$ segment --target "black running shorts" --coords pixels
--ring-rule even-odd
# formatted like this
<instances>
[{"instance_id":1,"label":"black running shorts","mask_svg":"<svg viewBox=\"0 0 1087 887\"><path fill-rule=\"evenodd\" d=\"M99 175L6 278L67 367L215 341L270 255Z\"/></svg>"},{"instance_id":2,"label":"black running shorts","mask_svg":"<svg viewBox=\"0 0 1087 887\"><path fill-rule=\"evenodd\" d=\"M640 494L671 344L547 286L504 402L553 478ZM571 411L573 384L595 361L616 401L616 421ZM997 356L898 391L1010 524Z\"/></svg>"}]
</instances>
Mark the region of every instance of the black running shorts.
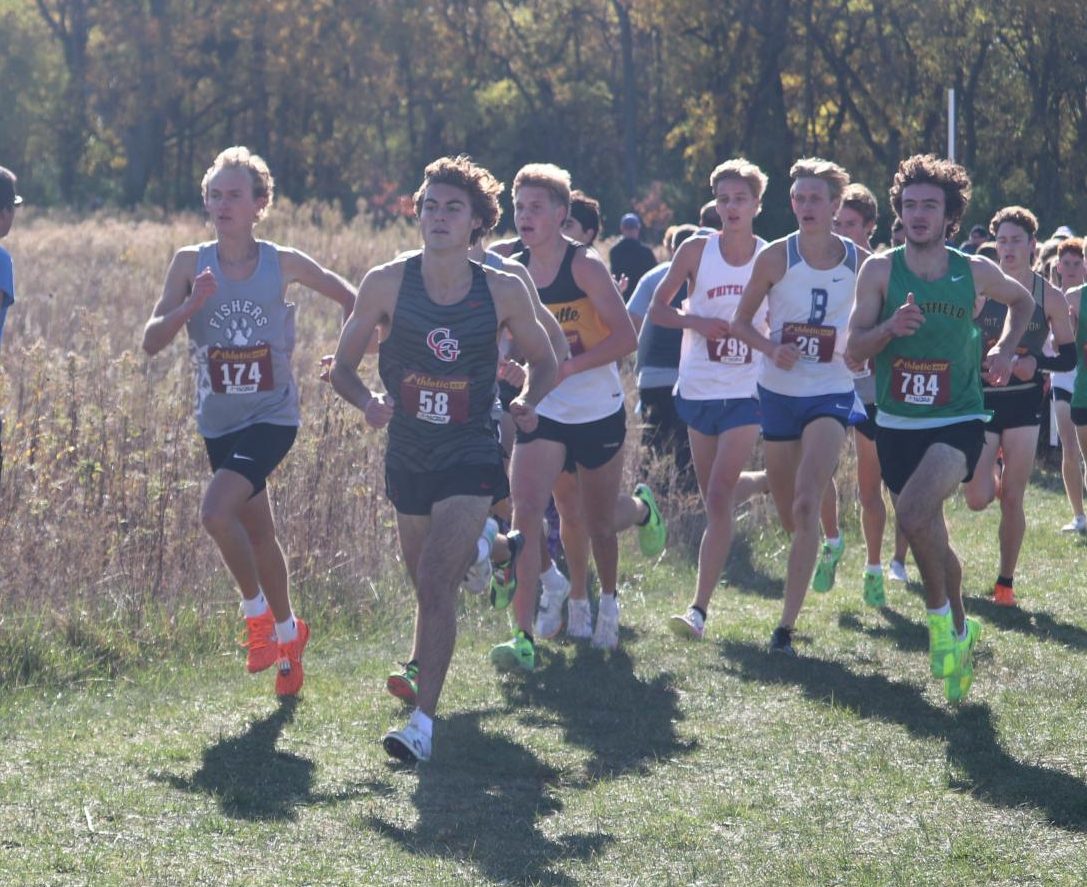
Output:
<instances>
[{"instance_id":1,"label":"black running shorts","mask_svg":"<svg viewBox=\"0 0 1087 887\"><path fill-rule=\"evenodd\" d=\"M920 463L929 447L936 443L945 444L963 452L966 458L966 474L962 482L968 482L972 477L984 444L985 423L980 420L972 420L934 428L912 429L896 429L877 426L876 444L883 480L893 494L899 494Z\"/></svg>"},{"instance_id":2,"label":"black running shorts","mask_svg":"<svg viewBox=\"0 0 1087 887\"><path fill-rule=\"evenodd\" d=\"M258 423L220 437L204 439L213 473L221 469L233 471L245 477L253 486L255 496L265 489L267 478L283 459L292 447L298 431L297 426L288 426L265 423Z\"/></svg>"}]
</instances>

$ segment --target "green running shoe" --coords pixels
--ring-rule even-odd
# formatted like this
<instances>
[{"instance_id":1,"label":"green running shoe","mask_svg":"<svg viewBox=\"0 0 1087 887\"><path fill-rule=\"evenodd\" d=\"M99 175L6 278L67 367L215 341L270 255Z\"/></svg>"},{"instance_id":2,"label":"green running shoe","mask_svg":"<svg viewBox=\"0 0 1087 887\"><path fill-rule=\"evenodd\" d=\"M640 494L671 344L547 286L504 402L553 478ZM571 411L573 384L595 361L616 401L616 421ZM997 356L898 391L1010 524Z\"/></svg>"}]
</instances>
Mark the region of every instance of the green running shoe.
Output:
<instances>
[{"instance_id":1,"label":"green running shoe","mask_svg":"<svg viewBox=\"0 0 1087 887\"><path fill-rule=\"evenodd\" d=\"M640 548L643 555L650 558L657 557L665 548L667 531L665 523L651 490L647 485L640 483L634 489L633 496L645 504L649 513L646 523L638 526L638 535Z\"/></svg>"},{"instance_id":2,"label":"green running shoe","mask_svg":"<svg viewBox=\"0 0 1087 887\"><path fill-rule=\"evenodd\" d=\"M883 578L882 573L872 573L866 571L863 578L863 597L866 604L875 607L880 607L884 606L886 602Z\"/></svg>"},{"instance_id":3,"label":"green running shoe","mask_svg":"<svg viewBox=\"0 0 1087 887\"><path fill-rule=\"evenodd\" d=\"M490 660L497 670L502 672L533 671L535 667L535 650L534 645L523 630L518 630L510 641L494 646L490 652Z\"/></svg>"},{"instance_id":4,"label":"green running shoe","mask_svg":"<svg viewBox=\"0 0 1087 887\"><path fill-rule=\"evenodd\" d=\"M490 595L492 605L497 609L504 609L508 607L514 596L517 588L516 575L516 561L524 542L523 535L518 531L514 530L505 535L510 552L510 556L505 562L494 567L490 582Z\"/></svg>"},{"instance_id":5,"label":"green running shoe","mask_svg":"<svg viewBox=\"0 0 1087 887\"><path fill-rule=\"evenodd\" d=\"M418 664L414 661L403 663L403 671L389 674L386 682L386 686L389 693L409 705L415 705L418 688Z\"/></svg>"},{"instance_id":6,"label":"green running shoe","mask_svg":"<svg viewBox=\"0 0 1087 887\"><path fill-rule=\"evenodd\" d=\"M825 593L830 591L834 585L836 569L845 549L844 540L840 540L837 546L824 543L819 561L817 564L811 587L816 592Z\"/></svg>"},{"instance_id":7,"label":"green running shoe","mask_svg":"<svg viewBox=\"0 0 1087 887\"><path fill-rule=\"evenodd\" d=\"M955 633L951 613L938 615L928 614L930 664L931 674L936 678L947 678L951 676L954 670L955 662Z\"/></svg>"},{"instance_id":8,"label":"green running shoe","mask_svg":"<svg viewBox=\"0 0 1087 887\"><path fill-rule=\"evenodd\" d=\"M954 642L954 661L955 667L953 673L945 679L945 696L950 703L960 703L967 695L972 685L973 675L973 651L981 635L981 625L977 620L966 618L966 638L961 640L956 638Z\"/></svg>"}]
</instances>

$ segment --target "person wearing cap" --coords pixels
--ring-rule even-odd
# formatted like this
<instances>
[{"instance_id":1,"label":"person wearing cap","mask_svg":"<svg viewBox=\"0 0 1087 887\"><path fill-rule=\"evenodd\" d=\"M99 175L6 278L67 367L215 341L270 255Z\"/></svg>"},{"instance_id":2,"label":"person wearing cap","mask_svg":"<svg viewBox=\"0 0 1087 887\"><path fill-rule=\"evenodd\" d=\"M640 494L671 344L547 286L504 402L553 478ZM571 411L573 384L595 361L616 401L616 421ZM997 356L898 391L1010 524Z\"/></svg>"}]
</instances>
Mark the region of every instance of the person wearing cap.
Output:
<instances>
[{"instance_id":1,"label":"person wearing cap","mask_svg":"<svg viewBox=\"0 0 1087 887\"><path fill-rule=\"evenodd\" d=\"M625 277L627 282L626 287L619 285L624 298L633 293L642 276L657 265L657 260L651 249L640 241L641 221L635 213L626 213L620 221L621 239L612 247L609 256L611 275L618 281Z\"/></svg>"},{"instance_id":2,"label":"person wearing cap","mask_svg":"<svg viewBox=\"0 0 1087 887\"><path fill-rule=\"evenodd\" d=\"M17 177L5 167L0 167L0 238L6 237L14 222L15 210L22 202L22 198L16 193ZM8 309L14 302L14 276L12 258L6 249L0 246L0 338L1 338Z\"/></svg>"},{"instance_id":3,"label":"person wearing cap","mask_svg":"<svg viewBox=\"0 0 1087 887\"><path fill-rule=\"evenodd\" d=\"M1050 239L1055 240L1065 240L1074 237L1075 235L1072 229L1066 225L1060 225L1053 233Z\"/></svg>"},{"instance_id":4,"label":"person wearing cap","mask_svg":"<svg viewBox=\"0 0 1087 887\"><path fill-rule=\"evenodd\" d=\"M967 240L963 242L960 247L960 251L966 254L976 254L978 247L985 243L988 237L988 231L983 225L975 225L971 229Z\"/></svg>"}]
</instances>

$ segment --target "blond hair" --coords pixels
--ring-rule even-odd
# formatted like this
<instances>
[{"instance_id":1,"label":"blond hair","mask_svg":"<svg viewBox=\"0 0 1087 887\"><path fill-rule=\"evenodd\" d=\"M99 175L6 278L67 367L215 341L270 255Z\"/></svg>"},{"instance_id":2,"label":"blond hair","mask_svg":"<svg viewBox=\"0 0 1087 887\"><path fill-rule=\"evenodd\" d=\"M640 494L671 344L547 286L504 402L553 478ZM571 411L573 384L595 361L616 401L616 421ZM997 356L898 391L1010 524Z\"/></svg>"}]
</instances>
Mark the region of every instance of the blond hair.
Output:
<instances>
[{"instance_id":1,"label":"blond hair","mask_svg":"<svg viewBox=\"0 0 1087 887\"><path fill-rule=\"evenodd\" d=\"M847 171L839 165L831 161L816 157L798 159L790 169L789 174L794 184L799 178L818 178L827 183L830 193L831 203L838 202L845 187L850 183L850 177Z\"/></svg>"},{"instance_id":2,"label":"blond hair","mask_svg":"<svg viewBox=\"0 0 1087 887\"><path fill-rule=\"evenodd\" d=\"M522 167L515 176L513 184L514 195L521 188L527 186L542 187L550 192L554 201L568 211L571 197L571 177L568 171L550 163L531 163Z\"/></svg>"},{"instance_id":3,"label":"blond hair","mask_svg":"<svg viewBox=\"0 0 1087 887\"><path fill-rule=\"evenodd\" d=\"M251 179L254 199L266 198L258 214L258 220L263 218L272 205L274 194L274 180L264 159L243 146L232 146L220 152L206 172L201 183L202 198L206 202L208 198L208 190L211 179L222 170L228 168L237 168L247 170Z\"/></svg>"},{"instance_id":4,"label":"blond hair","mask_svg":"<svg viewBox=\"0 0 1087 887\"><path fill-rule=\"evenodd\" d=\"M710 178L711 191L716 195L716 187L719 182L726 179L739 179L748 185L757 203L760 203L768 183L768 176L756 165L741 157L726 161L718 165L712 172Z\"/></svg>"}]
</instances>

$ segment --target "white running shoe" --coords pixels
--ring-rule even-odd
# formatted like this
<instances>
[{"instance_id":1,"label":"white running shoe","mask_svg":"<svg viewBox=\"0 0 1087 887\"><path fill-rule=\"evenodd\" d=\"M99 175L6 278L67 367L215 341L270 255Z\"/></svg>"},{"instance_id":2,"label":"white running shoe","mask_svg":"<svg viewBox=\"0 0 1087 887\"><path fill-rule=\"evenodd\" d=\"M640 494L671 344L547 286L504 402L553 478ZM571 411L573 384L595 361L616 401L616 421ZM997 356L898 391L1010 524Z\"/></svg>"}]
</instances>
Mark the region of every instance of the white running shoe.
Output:
<instances>
[{"instance_id":1,"label":"white running shoe","mask_svg":"<svg viewBox=\"0 0 1087 887\"><path fill-rule=\"evenodd\" d=\"M686 639L701 640L704 634L705 624L704 618L700 612L692 606L687 611L684 615L675 615L671 617L669 624L673 634Z\"/></svg>"},{"instance_id":2,"label":"white running shoe","mask_svg":"<svg viewBox=\"0 0 1087 887\"><path fill-rule=\"evenodd\" d=\"M599 602L596 625L592 638L592 646L607 650L614 650L618 647L619 624L619 608L617 596L601 594Z\"/></svg>"},{"instance_id":3,"label":"white running shoe","mask_svg":"<svg viewBox=\"0 0 1087 887\"><path fill-rule=\"evenodd\" d=\"M1062 532L1069 533L1087 533L1087 516L1082 515L1076 515L1072 521L1061 528Z\"/></svg>"},{"instance_id":4,"label":"white running shoe","mask_svg":"<svg viewBox=\"0 0 1087 887\"><path fill-rule=\"evenodd\" d=\"M536 638L551 639L558 635L562 627L562 614L563 606L571 588L569 580L562 576L562 583L556 583L550 588L546 582L542 583L544 587L540 598L538 610L533 628L533 633Z\"/></svg>"},{"instance_id":5,"label":"white running shoe","mask_svg":"<svg viewBox=\"0 0 1087 887\"><path fill-rule=\"evenodd\" d=\"M382 741L385 751L391 756L403 762L411 764L428 761L432 753L432 739L424 734L417 726L409 721L403 729L389 732L384 736Z\"/></svg>"},{"instance_id":6,"label":"white running shoe","mask_svg":"<svg viewBox=\"0 0 1087 887\"><path fill-rule=\"evenodd\" d=\"M906 569L905 564L899 561L892 559L889 566L888 573L889 580L900 582L908 582L908 575Z\"/></svg>"},{"instance_id":7,"label":"white running shoe","mask_svg":"<svg viewBox=\"0 0 1087 887\"><path fill-rule=\"evenodd\" d=\"M477 541L477 560L468 570L462 583L467 590L474 594L481 594L488 589L493 571L491 559L491 550L498 532L498 524L493 518L488 517L485 522L483 533Z\"/></svg>"},{"instance_id":8,"label":"white running shoe","mask_svg":"<svg viewBox=\"0 0 1087 887\"><path fill-rule=\"evenodd\" d=\"M567 621L566 634L568 638L575 640L590 640L593 635L593 629L592 612L588 598L576 599L571 598L567 603Z\"/></svg>"}]
</instances>

